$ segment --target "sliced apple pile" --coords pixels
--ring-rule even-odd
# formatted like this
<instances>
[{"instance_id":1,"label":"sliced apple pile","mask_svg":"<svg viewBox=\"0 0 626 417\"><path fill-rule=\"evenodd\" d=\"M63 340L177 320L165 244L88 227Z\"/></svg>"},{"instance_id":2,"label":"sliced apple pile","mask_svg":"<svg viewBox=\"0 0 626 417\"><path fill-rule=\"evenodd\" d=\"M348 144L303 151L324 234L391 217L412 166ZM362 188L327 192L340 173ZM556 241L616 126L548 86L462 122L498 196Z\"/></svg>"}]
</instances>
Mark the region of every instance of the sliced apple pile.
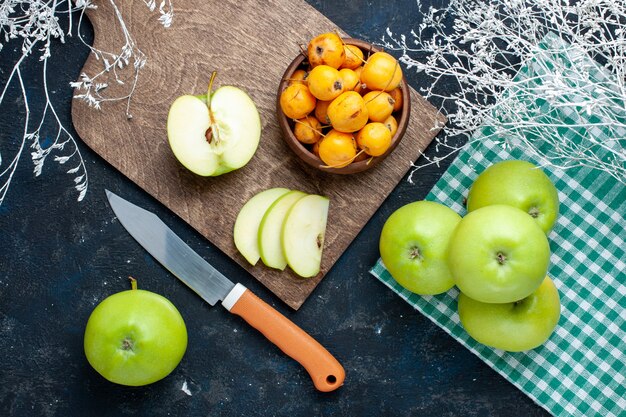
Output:
<instances>
[{"instance_id":1,"label":"sliced apple pile","mask_svg":"<svg viewBox=\"0 0 626 417\"><path fill-rule=\"evenodd\" d=\"M323 196L282 188L273 188L261 192L252 197L241 209L234 225L234 242L237 249L251 265L256 265L259 259L268 267L283 270L288 266L301 277L312 277L318 274L320 270L329 205L329 199Z\"/></svg>"}]
</instances>

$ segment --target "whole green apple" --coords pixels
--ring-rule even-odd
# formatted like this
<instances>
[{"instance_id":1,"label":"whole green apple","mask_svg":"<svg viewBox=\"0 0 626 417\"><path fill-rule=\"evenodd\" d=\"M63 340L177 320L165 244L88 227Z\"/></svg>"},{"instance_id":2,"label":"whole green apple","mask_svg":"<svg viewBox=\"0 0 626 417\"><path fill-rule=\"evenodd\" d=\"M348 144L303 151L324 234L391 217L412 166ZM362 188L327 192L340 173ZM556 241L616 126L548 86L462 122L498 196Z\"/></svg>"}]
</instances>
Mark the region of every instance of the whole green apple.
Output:
<instances>
[{"instance_id":1,"label":"whole green apple","mask_svg":"<svg viewBox=\"0 0 626 417\"><path fill-rule=\"evenodd\" d=\"M133 281L133 289L114 294L106 298L94 309L87 322L84 337L84 349L88 361L98 373L111 382L131 386L142 386L158 381L172 372L182 359L187 347L187 333L185 324L179 312L169 300L158 294L136 288L136 281Z\"/></svg>"},{"instance_id":2,"label":"whole green apple","mask_svg":"<svg viewBox=\"0 0 626 417\"><path fill-rule=\"evenodd\" d=\"M541 283L547 272L549 264L550 250L547 237L531 216L516 207L504 205L491 205L476 210L466 215L460 222L452 235L448 249L448 264L455 282L459 289L471 298L487 303L506 303L519 300L531 294Z\"/></svg>"},{"instance_id":3,"label":"whole green apple","mask_svg":"<svg viewBox=\"0 0 626 417\"><path fill-rule=\"evenodd\" d=\"M429 201L418 201L406 205L398 209L388 218L383 227L379 243L379 247L383 263L395 280L402 286L412 292L424 295L432 295L442 293L450 289L454 284L450 271L446 262L447 249L450 237L457 224L461 221L461 217L451 209L443 205Z\"/></svg>"},{"instance_id":4,"label":"whole green apple","mask_svg":"<svg viewBox=\"0 0 626 417\"><path fill-rule=\"evenodd\" d=\"M499 304L485 303L475 300L462 293L459 295L458 304L459 317L463 326L471 337L482 344L507 351L516 352L533 349L545 343L555 329L560 317L560 300L558 291L552 280L546 276L539 288L527 297L515 302Z\"/></svg>"},{"instance_id":5,"label":"whole green apple","mask_svg":"<svg viewBox=\"0 0 626 417\"><path fill-rule=\"evenodd\" d=\"M468 212L487 206L495 204L502 204L514 206L531 215L546 234L553 228L559 212L559 202L557 189L546 174L539 168L530 162L519 160L508 160L493 164L480 174L471 186L467 199L467 206Z\"/></svg>"}]
</instances>

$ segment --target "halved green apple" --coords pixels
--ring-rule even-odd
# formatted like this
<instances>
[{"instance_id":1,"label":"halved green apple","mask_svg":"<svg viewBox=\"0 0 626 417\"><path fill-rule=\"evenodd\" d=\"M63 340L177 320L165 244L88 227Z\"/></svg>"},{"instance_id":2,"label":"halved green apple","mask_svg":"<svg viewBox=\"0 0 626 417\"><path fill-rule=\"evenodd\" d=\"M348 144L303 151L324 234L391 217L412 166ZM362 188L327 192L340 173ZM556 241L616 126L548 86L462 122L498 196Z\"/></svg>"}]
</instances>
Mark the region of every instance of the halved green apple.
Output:
<instances>
[{"instance_id":1,"label":"halved green apple","mask_svg":"<svg viewBox=\"0 0 626 417\"><path fill-rule=\"evenodd\" d=\"M263 191L255 195L247 201L241 209L235 222L234 229L234 241L235 245L238 250L250 264L254 265L258 262L260 255L258 241L258 230L264 215L268 208L280 197L289 192L287 188L272 188Z\"/></svg>"},{"instance_id":2,"label":"halved green apple","mask_svg":"<svg viewBox=\"0 0 626 417\"><path fill-rule=\"evenodd\" d=\"M207 94L200 96L185 95L176 99L170 107L167 123L168 140L175 157L189 170L201 176L217 176L242 167L248 163L256 151L260 140L261 124L259 113L252 99L242 90L233 86L223 86L212 92L212 84L215 76L213 72Z\"/></svg>"},{"instance_id":3,"label":"halved green apple","mask_svg":"<svg viewBox=\"0 0 626 417\"><path fill-rule=\"evenodd\" d=\"M311 277L317 275L320 269L329 205L329 198L318 195L307 195L294 203L289 210L283 223L281 233L282 250L288 265L295 273L302 277Z\"/></svg>"},{"instance_id":4,"label":"halved green apple","mask_svg":"<svg viewBox=\"0 0 626 417\"><path fill-rule=\"evenodd\" d=\"M258 234L258 244L261 260L267 266L277 269L284 270L287 265L287 261L284 255L281 240L281 233L283 224L290 209L297 201L305 197L308 194L295 190L287 193L280 197L268 208L263 217L260 224Z\"/></svg>"}]
</instances>

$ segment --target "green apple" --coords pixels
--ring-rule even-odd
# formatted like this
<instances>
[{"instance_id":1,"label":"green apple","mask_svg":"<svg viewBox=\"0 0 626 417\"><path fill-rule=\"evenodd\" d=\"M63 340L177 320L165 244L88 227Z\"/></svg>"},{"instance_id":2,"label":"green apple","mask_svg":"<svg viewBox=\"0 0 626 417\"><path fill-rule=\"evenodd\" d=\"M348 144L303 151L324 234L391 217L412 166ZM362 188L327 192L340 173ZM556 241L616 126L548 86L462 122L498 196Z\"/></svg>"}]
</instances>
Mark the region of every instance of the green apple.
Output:
<instances>
[{"instance_id":1,"label":"green apple","mask_svg":"<svg viewBox=\"0 0 626 417\"><path fill-rule=\"evenodd\" d=\"M246 202L239 212L234 227L234 242L237 249L251 265L255 265L259 261L260 255L258 244L258 232L261 221L268 208L280 197L289 192L287 188L272 188L263 191L255 195Z\"/></svg>"},{"instance_id":2,"label":"green apple","mask_svg":"<svg viewBox=\"0 0 626 417\"><path fill-rule=\"evenodd\" d=\"M297 190L293 190L278 198L266 211L261 221L258 232L258 244L261 260L266 266L280 270L284 270L287 265L287 261L284 255L281 239L283 224L289 210L296 202L308 194Z\"/></svg>"},{"instance_id":3,"label":"green apple","mask_svg":"<svg viewBox=\"0 0 626 417\"><path fill-rule=\"evenodd\" d=\"M448 244L454 230L461 220L460 216L451 209L441 204L429 201L418 201L406 205L398 209L388 218L383 227L379 243L381 258L385 266L396 281L405 288L415 293L424 295L442 293L448 290L455 284L446 261Z\"/></svg>"},{"instance_id":4,"label":"green apple","mask_svg":"<svg viewBox=\"0 0 626 417\"><path fill-rule=\"evenodd\" d=\"M516 352L533 349L545 343L553 332L559 320L560 314L560 300L558 290L550 278L546 276L541 284L533 293L518 301L500 304L484 303L473 299L462 293L459 295L458 304L459 317L463 326L471 337L482 344L507 351Z\"/></svg>"},{"instance_id":5,"label":"green apple","mask_svg":"<svg viewBox=\"0 0 626 417\"><path fill-rule=\"evenodd\" d=\"M92 312L87 323L84 336L84 350L88 361L94 369L109 381L119 384L131 386L142 386L158 381L172 372L180 362L186 350L187 344L187 333L184 321L177 309L170 301L158 294L136 288L136 281L133 280L133 289L111 295L101 302Z\"/></svg>"},{"instance_id":6,"label":"green apple","mask_svg":"<svg viewBox=\"0 0 626 417\"><path fill-rule=\"evenodd\" d=\"M546 234L553 228L559 212L559 202L557 189L546 174L539 168L530 162L519 160L508 160L493 164L480 174L471 186L467 199L467 210L471 212L482 207L495 204L502 204L514 206L531 215Z\"/></svg>"},{"instance_id":7,"label":"green apple","mask_svg":"<svg viewBox=\"0 0 626 417\"><path fill-rule=\"evenodd\" d=\"M455 282L461 291L473 299L487 303L506 303L520 300L535 291L545 277L549 265L550 249L546 235L530 215L517 208L505 205L491 205L473 211L465 216L460 222L452 235L448 249L448 264Z\"/></svg>"},{"instance_id":8,"label":"green apple","mask_svg":"<svg viewBox=\"0 0 626 417\"><path fill-rule=\"evenodd\" d=\"M298 275L305 278L317 275L320 270L329 206L329 198L318 195L307 195L294 203L289 210L282 225L281 236L282 249L286 260L290 268Z\"/></svg>"},{"instance_id":9,"label":"green apple","mask_svg":"<svg viewBox=\"0 0 626 417\"><path fill-rule=\"evenodd\" d=\"M201 176L217 176L240 168L248 163L256 151L260 140L261 124L259 113L252 99L242 90L233 86L223 86L212 92L212 84L216 74L212 73L208 94L200 96L184 95L176 99L170 107L167 123L167 133L170 146L176 158L189 170Z\"/></svg>"}]
</instances>

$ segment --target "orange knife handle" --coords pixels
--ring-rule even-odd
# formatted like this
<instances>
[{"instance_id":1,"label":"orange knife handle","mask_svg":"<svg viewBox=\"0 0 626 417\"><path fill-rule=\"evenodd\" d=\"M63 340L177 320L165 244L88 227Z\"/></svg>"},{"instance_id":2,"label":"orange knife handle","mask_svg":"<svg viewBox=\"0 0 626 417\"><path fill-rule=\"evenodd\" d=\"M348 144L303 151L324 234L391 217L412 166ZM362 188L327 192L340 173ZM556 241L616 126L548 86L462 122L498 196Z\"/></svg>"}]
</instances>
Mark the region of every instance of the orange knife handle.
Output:
<instances>
[{"instance_id":1,"label":"orange knife handle","mask_svg":"<svg viewBox=\"0 0 626 417\"><path fill-rule=\"evenodd\" d=\"M343 384L345 377L345 371L341 364L317 341L295 324L239 283L224 300L223 305L232 313L241 317L254 328L258 330L269 340L289 356L301 364L310 375L316 388L320 391L327 392L335 390Z\"/></svg>"}]
</instances>

